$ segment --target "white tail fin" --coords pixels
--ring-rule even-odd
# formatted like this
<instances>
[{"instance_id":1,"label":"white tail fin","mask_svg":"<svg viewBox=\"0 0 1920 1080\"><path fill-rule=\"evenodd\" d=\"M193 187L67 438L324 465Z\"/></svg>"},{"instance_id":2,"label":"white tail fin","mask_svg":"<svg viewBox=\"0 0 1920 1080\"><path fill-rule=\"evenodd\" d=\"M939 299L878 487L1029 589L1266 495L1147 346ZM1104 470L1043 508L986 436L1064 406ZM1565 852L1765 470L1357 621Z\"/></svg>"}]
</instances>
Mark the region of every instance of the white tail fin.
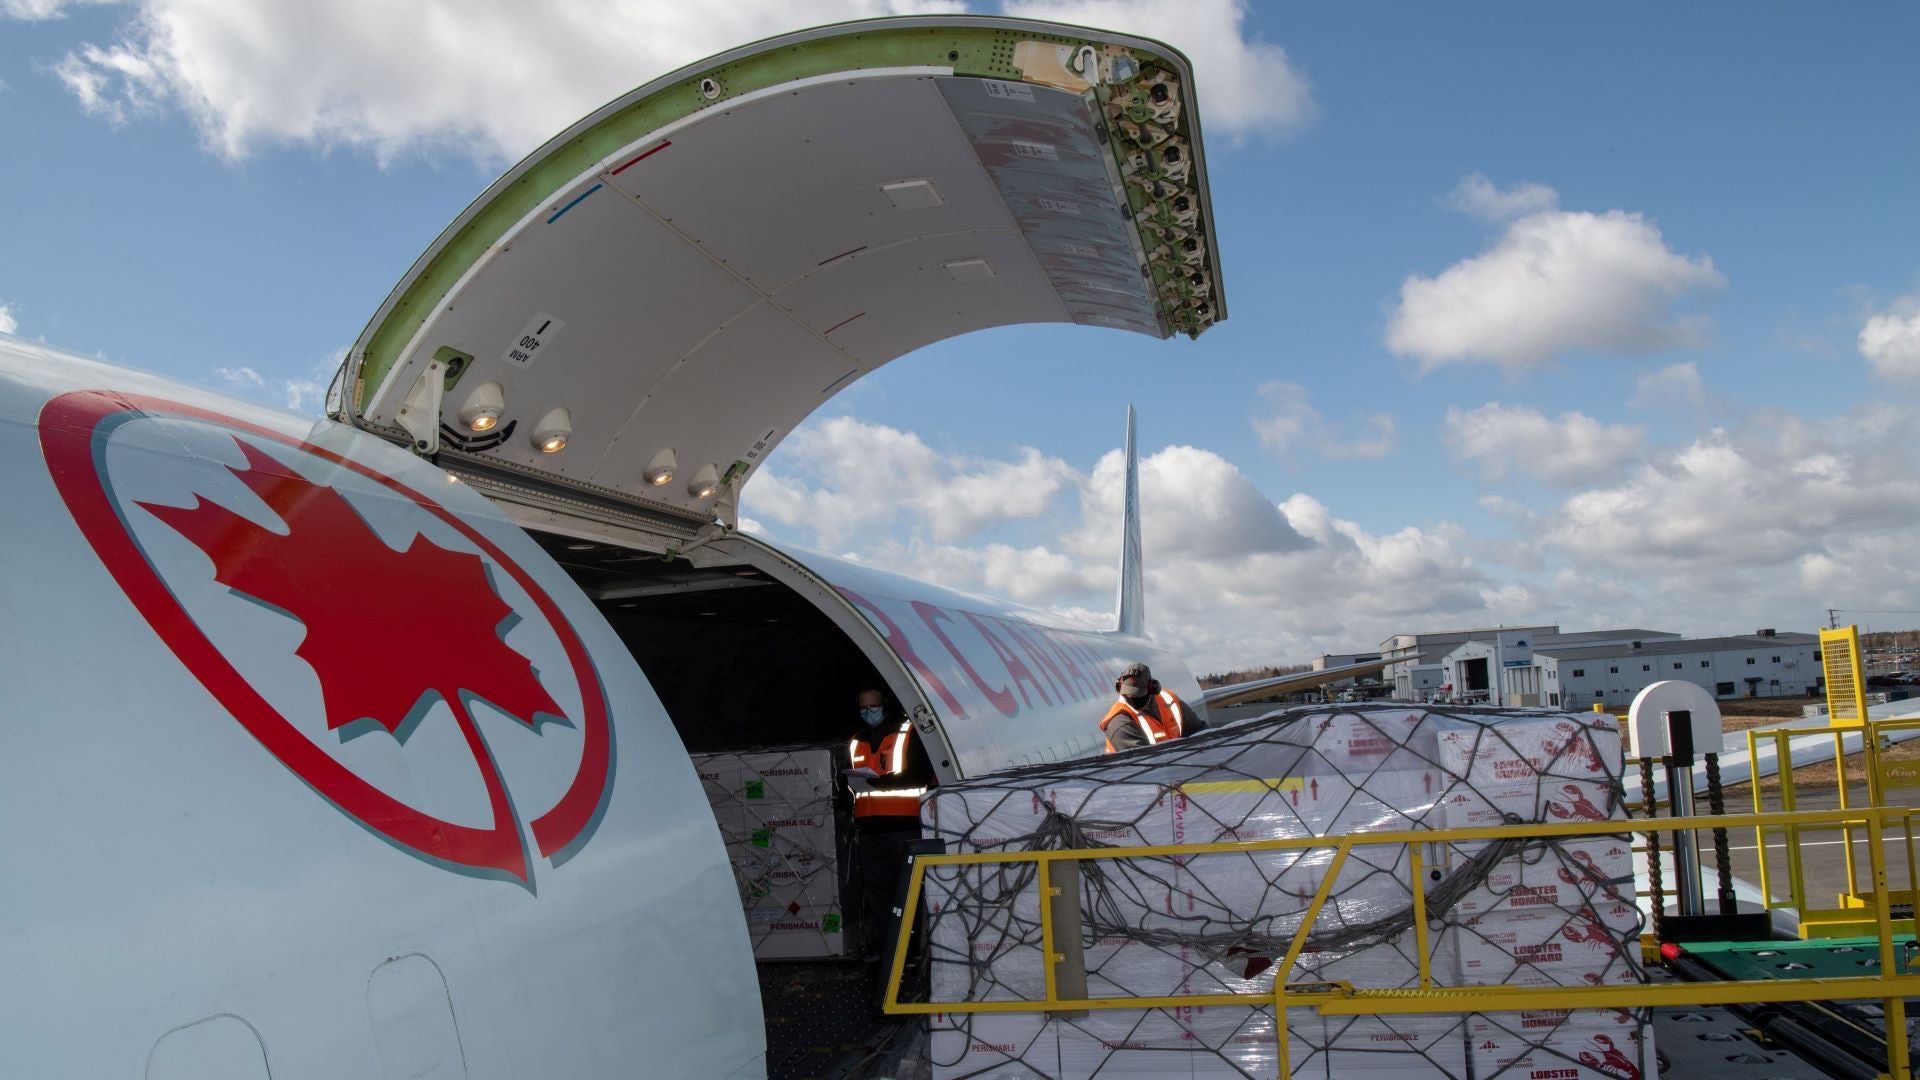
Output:
<instances>
[{"instance_id":1,"label":"white tail fin","mask_svg":"<svg viewBox=\"0 0 1920 1080\"><path fill-rule=\"evenodd\" d=\"M1126 426L1123 531L1119 570L1116 631L1120 634L1138 637L1145 637L1144 594L1144 577L1139 500L1138 465L1135 435L1135 411L1129 404Z\"/></svg>"}]
</instances>

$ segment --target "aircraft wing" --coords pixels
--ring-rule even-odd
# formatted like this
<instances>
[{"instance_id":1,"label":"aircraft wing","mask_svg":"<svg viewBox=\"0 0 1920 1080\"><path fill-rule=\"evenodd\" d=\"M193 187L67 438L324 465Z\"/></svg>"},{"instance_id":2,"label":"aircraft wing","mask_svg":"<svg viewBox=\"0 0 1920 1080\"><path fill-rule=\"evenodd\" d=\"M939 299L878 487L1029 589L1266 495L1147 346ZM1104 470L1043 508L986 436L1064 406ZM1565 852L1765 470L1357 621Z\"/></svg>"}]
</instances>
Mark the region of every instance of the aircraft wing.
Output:
<instances>
[{"instance_id":1,"label":"aircraft wing","mask_svg":"<svg viewBox=\"0 0 1920 1080\"><path fill-rule=\"evenodd\" d=\"M1303 672L1233 684L1204 691L1202 699L1208 707L1223 707L1307 689L1348 678L1377 672L1399 661L1395 659L1383 659L1319 670Z\"/></svg>"}]
</instances>

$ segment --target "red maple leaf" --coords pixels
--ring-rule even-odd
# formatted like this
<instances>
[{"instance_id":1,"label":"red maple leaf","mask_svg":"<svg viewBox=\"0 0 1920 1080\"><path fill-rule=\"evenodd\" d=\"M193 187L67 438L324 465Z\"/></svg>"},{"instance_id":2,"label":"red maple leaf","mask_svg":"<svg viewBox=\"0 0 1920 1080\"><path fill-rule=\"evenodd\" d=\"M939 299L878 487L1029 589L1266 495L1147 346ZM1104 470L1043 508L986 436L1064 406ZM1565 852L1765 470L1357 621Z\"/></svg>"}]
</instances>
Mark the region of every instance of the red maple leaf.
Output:
<instances>
[{"instance_id":1,"label":"red maple leaf","mask_svg":"<svg viewBox=\"0 0 1920 1080\"><path fill-rule=\"evenodd\" d=\"M328 729L335 730L368 718L395 734L432 692L466 721L462 691L485 700L531 728L538 714L564 719L527 658L507 645L502 636L517 616L493 589L484 561L476 554L446 550L419 534L400 552L383 542L335 488L313 484L247 442L236 440L250 467L230 470L279 516L288 531L279 533L197 496L192 509L139 503L211 557L219 583L289 614L306 626L306 636L295 652L312 666L321 684Z\"/></svg>"},{"instance_id":2,"label":"red maple leaf","mask_svg":"<svg viewBox=\"0 0 1920 1080\"><path fill-rule=\"evenodd\" d=\"M448 705L482 774L494 822L467 857L528 880L516 816L497 767L467 706L467 697L479 697L532 729L539 715L566 721L526 656L509 647L502 637L517 616L492 587L487 565L477 554L449 550L416 533L404 551L388 546L335 489L310 482L251 444L235 439L249 466L228 470L266 503L284 524L284 531L273 530L196 495L193 508L138 503L213 559L216 581L299 620L307 632L295 652L312 667L320 683L329 731L369 719L401 739L403 725L420 717L435 694Z\"/></svg>"}]
</instances>

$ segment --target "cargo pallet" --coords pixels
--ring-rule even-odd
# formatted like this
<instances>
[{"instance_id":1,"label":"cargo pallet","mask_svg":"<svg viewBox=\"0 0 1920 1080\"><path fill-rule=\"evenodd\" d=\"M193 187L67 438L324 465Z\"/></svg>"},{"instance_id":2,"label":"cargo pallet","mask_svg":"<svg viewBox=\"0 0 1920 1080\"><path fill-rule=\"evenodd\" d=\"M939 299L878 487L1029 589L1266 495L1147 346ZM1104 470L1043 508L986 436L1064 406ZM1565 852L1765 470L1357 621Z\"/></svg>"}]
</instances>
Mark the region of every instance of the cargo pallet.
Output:
<instances>
[{"instance_id":1,"label":"cargo pallet","mask_svg":"<svg viewBox=\"0 0 1920 1080\"><path fill-rule=\"evenodd\" d=\"M1886 905L1871 908L1875 933L1866 941L1875 964L1846 975L1823 973L1811 978L1756 977L1752 970L1709 981L1666 981L1626 986L1440 986L1433 979L1425 913L1426 878L1421 853L1428 845L1649 834L1671 829L1674 819L1621 820L1404 831L1222 843L930 855L914 860L885 998L885 1011L897 1015L1062 1012L1215 1006L1270 1005L1281 1018L1289 1008L1309 1007L1325 1017L1487 1013L1544 1010L1611 1009L1694 1010L1785 1003L1873 1001L1882 1011L1885 1074L1896 1080L1913 1080L1907 1037L1906 998L1920 996L1920 971L1912 967L1911 931L1901 941ZM1064 952L1059 927L1077 918L1078 901L1055 883L1074 878L1081 862L1273 851L1332 851L1329 865L1284 958L1274 966L1281 972L1293 971L1345 862L1356 848L1398 847L1406 850L1414 907L1418 985L1392 989L1365 988L1337 982L1290 983L1277 979L1271 995L1220 993L1094 999L1062 991L1085 977L1074 965L1071 946ZM942 866L1037 863L1044 964L1045 992L1041 998L992 1001L906 1001L900 996L904 969L928 871ZM1858 808L1725 815L1712 819L1714 826L1732 829L1859 830L1869 841L1868 867L1878 895L1887 895L1886 839L1899 834L1911 841L1916 810L1906 808ZM1291 1077L1287 1024L1277 1024L1281 1080Z\"/></svg>"}]
</instances>

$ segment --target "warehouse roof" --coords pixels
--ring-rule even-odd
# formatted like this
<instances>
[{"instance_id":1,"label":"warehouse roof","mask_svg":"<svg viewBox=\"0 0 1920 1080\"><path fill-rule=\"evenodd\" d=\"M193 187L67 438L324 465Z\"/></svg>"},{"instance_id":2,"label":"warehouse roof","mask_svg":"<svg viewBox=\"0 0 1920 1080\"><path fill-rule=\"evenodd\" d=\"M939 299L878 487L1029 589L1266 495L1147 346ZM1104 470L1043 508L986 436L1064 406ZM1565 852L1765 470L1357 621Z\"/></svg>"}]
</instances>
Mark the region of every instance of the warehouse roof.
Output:
<instances>
[{"instance_id":1,"label":"warehouse roof","mask_svg":"<svg viewBox=\"0 0 1920 1080\"><path fill-rule=\"evenodd\" d=\"M1636 628L1622 628L1560 634L1540 635L1535 639L1535 650L1545 650L1553 646L1569 648L1579 646L1583 642L1591 643L1642 640L1668 640L1681 637L1677 633Z\"/></svg>"},{"instance_id":2,"label":"warehouse roof","mask_svg":"<svg viewBox=\"0 0 1920 1080\"><path fill-rule=\"evenodd\" d=\"M1818 643L1817 635L1800 633L1779 633L1773 636L1747 635L1693 639L1663 639L1646 641L1638 649L1618 644L1599 646L1569 647L1546 646L1535 648L1536 654L1549 655L1561 660L1576 660L1626 656L1710 652L1755 651L1781 645L1812 646Z\"/></svg>"}]
</instances>

